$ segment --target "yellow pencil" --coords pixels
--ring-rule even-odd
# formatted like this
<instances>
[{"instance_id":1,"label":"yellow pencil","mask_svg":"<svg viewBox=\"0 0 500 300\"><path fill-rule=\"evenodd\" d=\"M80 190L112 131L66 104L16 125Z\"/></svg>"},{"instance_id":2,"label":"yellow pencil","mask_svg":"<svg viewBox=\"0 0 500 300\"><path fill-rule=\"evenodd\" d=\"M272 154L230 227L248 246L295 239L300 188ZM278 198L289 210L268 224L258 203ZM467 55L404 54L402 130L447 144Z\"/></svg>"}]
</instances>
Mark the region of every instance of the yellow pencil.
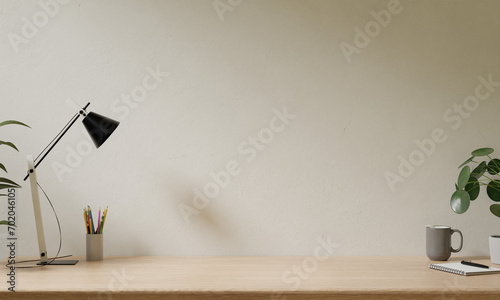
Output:
<instances>
[{"instance_id":1,"label":"yellow pencil","mask_svg":"<svg viewBox=\"0 0 500 300\"><path fill-rule=\"evenodd\" d=\"M100 220L100 223L99 234L102 234L104 224L105 214L105 210L103 210Z\"/></svg>"},{"instance_id":2,"label":"yellow pencil","mask_svg":"<svg viewBox=\"0 0 500 300\"><path fill-rule=\"evenodd\" d=\"M88 215L85 209L84 210L84 216L85 226L87 234L91 232L89 232Z\"/></svg>"},{"instance_id":3,"label":"yellow pencil","mask_svg":"<svg viewBox=\"0 0 500 300\"><path fill-rule=\"evenodd\" d=\"M92 213L90 206L88 206L90 219L91 234L94 234L95 230L94 232L94 223Z\"/></svg>"},{"instance_id":4,"label":"yellow pencil","mask_svg":"<svg viewBox=\"0 0 500 300\"><path fill-rule=\"evenodd\" d=\"M106 220L108 208L107 206L103 214L102 226L101 231L102 234L102 230L104 226Z\"/></svg>"}]
</instances>

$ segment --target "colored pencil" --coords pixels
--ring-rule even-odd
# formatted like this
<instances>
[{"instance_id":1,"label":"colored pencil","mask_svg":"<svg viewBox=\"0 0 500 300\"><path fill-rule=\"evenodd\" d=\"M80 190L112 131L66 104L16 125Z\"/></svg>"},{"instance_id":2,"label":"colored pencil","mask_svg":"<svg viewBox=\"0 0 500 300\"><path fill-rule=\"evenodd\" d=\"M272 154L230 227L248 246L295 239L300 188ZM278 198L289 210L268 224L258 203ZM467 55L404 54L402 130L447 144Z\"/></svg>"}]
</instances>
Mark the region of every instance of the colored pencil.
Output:
<instances>
[{"instance_id":1,"label":"colored pencil","mask_svg":"<svg viewBox=\"0 0 500 300\"><path fill-rule=\"evenodd\" d=\"M87 219L88 225L89 231L88 229L90 235L91 231L91 227L89 210L87 207Z\"/></svg>"},{"instance_id":2,"label":"colored pencil","mask_svg":"<svg viewBox=\"0 0 500 300\"><path fill-rule=\"evenodd\" d=\"M89 211L91 226L91 233L94 233L94 224L92 214L91 208L89 206Z\"/></svg>"},{"instance_id":3,"label":"colored pencil","mask_svg":"<svg viewBox=\"0 0 500 300\"><path fill-rule=\"evenodd\" d=\"M98 222L96 233L99 233L101 222L100 223L101 214L101 210L99 207Z\"/></svg>"},{"instance_id":4,"label":"colored pencil","mask_svg":"<svg viewBox=\"0 0 500 300\"><path fill-rule=\"evenodd\" d=\"M105 212L104 210L102 223L101 234L107 217L108 207L106 207Z\"/></svg>"},{"instance_id":5,"label":"colored pencil","mask_svg":"<svg viewBox=\"0 0 500 300\"><path fill-rule=\"evenodd\" d=\"M97 233L102 234L103 224L104 226L103 222L104 218L104 210L100 220L100 225L99 232Z\"/></svg>"},{"instance_id":6,"label":"colored pencil","mask_svg":"<svg viewBox=\"0 0 500 300\"><path fill-rule=\"evenodd\" d=\"M92 212L90 206L87 206L87 208L84 208L83 211L85 226L87 234L102 234L105 222L107 217L108 207L105 208L107 209L102 210L99 208L97 223L95 226L94 223Z\"/></svg>"},{"instance_id":7,"label":"colored pencil","mask_svg":"<svg viewBox=\"0 0 500 300\"><path fill-rule=\"evenodd\" d=\"M86 212L84 208L83 212L84 220L87 233L87 234L89 233L88 229L88 225L87 221Z\"/></svg>"}]
</instances>

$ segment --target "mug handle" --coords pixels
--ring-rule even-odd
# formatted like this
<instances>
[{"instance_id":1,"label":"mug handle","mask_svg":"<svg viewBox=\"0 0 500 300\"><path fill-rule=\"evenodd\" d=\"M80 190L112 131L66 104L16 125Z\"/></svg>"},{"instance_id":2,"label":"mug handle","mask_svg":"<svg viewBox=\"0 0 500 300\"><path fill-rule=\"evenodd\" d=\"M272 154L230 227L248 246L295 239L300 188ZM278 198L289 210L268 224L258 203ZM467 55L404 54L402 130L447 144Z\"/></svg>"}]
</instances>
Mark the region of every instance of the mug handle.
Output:
<instances>
[{"instance_id":1,"label":"mug handle","mask_svg":"<svg viewBox=\"0 0 500 300\"><path fill-rule=\"evenodd\" d=\"M451 234L455 233L455 232L459 233L460 237L460 245L458 249L453 249L453 247L451 247L451 252L455 253L459 252L462 248L463 244L463 236L460 230L456 229L451 229Z\"/></svg>"}]
</instances>

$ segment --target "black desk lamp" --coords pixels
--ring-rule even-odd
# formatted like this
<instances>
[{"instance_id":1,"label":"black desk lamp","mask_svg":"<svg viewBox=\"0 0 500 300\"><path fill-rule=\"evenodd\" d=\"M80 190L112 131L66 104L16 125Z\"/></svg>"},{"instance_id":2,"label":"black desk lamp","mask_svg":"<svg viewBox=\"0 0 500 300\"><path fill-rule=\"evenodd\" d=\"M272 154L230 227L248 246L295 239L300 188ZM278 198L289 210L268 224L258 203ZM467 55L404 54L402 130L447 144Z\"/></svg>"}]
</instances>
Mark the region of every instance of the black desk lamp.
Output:
<instances>
[{"instance_id":1,"label":"black desk lamp","mask_svg":"<svg viewBox=\"0 0 500 300\"><path fill-rule=\"evenodd\" d=\"M75 265L79 260L55 260L48 261L46 248L44 231L37 184L36 169L38 166L76 121L80 116L84 116L83 123L96 147L99 148L109 137L120 123L114 120L113 120L92 112L87 113L86 110L90 103L89 103L76 114L72 118L61 131L42 152L34 161L32 155L27 155L28 165L28 173L24 179L25 181L29 176L35 218L40 256L40 262L37 264L66 265Z\"/></svg>"}]
</instances>

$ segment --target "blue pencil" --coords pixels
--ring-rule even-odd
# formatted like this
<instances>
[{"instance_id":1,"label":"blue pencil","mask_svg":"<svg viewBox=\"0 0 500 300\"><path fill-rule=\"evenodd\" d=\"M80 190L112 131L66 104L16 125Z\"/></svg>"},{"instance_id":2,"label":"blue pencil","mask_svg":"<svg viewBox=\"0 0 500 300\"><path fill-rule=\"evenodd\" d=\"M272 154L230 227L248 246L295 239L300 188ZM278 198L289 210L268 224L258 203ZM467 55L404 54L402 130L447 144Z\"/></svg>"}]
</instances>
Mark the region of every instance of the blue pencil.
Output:
<instances>
[{"instance_id":1,"label":"blue pencil","mask_svg":"<svg viewBox=\"0 0 500 300\"><path fill-rule=\"evenodd\" d=\"M94 230L94 224L93 220L92 213L90 206L89 207L89 212L91 224L91 232L93 235L95 231Z\"/></svg>"}]
</instances>

